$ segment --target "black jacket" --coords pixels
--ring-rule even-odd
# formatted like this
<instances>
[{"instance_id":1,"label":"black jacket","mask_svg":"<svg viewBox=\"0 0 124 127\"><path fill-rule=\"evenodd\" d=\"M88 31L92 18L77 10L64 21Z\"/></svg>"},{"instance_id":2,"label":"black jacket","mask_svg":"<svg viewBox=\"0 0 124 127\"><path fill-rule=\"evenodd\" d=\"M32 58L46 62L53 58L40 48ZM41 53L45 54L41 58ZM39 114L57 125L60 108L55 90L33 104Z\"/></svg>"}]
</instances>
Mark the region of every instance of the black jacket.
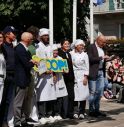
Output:
<instances>
[{"instance_id":1,"label":"black jacket","mask_svg":"<svg viewBox=\"0 0 124 127\"><path fill-rule=\"evenodd\" d=\"M15 55L14 48L12 43L4 42L2 46L1 47L3 53L6 61L6 67L7 75L9 73L13 73L14 75L15 67Z\"/></svg>"},{"instance_id":2,"label":"black jacket","mask_svg":"<svg viewBox=\"0 0 124 127\"><path fill-rule=\"evenodd\" d=\"M64 80L66 84L69 82L75 83L74 82L74 74L73 69L72 60L71 56L69 52L64 52L63 50L59 49L58 52L59 50L58 55L64 59L66 59L68 64L69 72L70 73L65 73L63 74ZM68 59L67 57L68 54Z\"/></svg>"},{"instance_id":3,"label":"black jacket","mask_svg":"<svg viewBox=\"0 0 124 127\"><path fill-rule=\"evenodd\" d=\"M89 71L89 79L92 80L96 80L98 75L99 66L100 62L102 59L102 57L99 57L97 48L95 44L91 44L91 46L90 44L87 50L87 54L88 52L90 66Z\"/></svg>"},{"instance_id":4,"label":"black jacket","mask_svg":"<svg viewBox=\"0 0 124 127\"><path fill-rule=\"evenodd\" d=\"M32 67L34 66L33 63L30 62L31 58L31 56L30 52L26 50L24 46L20 43L15 47L15 64L16 62L15 69L15 79L16 85L20 87L21 88L26 88L29 84L31 80L31 76L30 72Z\"/></svg>"}]
</instances>

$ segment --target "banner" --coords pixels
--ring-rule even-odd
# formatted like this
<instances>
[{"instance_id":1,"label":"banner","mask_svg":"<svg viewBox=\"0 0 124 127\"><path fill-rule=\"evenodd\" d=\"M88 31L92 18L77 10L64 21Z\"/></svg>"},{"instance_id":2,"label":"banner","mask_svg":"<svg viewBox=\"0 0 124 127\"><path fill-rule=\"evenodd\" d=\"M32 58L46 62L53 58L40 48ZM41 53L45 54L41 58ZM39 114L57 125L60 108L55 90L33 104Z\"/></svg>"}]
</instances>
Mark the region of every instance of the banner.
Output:
<instances>
[{"instance_id":1,"label":"banner","mask_svg":"<svg viewBox=\"0 0 124 127\"><path fill-rule=\"evenodd\" d=\"M68 72L68 67L67 60L65 59L57 59L53 58L51 59L46 59L46 63L47 69L52 71L55 72Z\"/></svg>"},{"instance_id":2,"label":"banner","mask_svg":"<svg viewBox=\"0 0 124 127\"><path fill-rule=\"evenodd\" d=\"M67 61L66 59L62 59L50 58L51 59L47 58L49 59L44 59L40 58L35 55L31 58L34 60L38 62L39 62L38 68L36 65L33 67L35 71L36 71L40 74L47 72L46 71L61 72L68 72L69 71Z\"/></svg>"},{"instance_id":3,"label":"banner","mask_svg":"<svg viewBox=\"0 0 124 127\"><path fill-rule=\"evenodd\" d=\"M35 55L34 56L33 54L32 59L38 62L40 64L38 66L34 65L33 69L40 74L40 75L44 73L48 70L46 66L46 60L44 59L42 59Z\"/></svg>"}]
</instances>

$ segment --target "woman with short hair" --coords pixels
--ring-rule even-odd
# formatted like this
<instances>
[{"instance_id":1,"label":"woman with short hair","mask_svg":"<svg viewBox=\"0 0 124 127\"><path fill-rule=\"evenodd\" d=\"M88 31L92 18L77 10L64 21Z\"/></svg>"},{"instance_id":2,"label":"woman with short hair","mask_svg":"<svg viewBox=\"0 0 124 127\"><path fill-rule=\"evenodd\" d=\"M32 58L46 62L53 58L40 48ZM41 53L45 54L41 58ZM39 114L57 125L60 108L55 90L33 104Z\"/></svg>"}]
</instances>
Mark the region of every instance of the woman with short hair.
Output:
<instances>
[{"instance_id":1,"label":"woman with short hair","mask_svg":"<svg viewBox=\"0 0 124 127\"><path fill-rule=\"evenodd\" d=\"M68 98L66 102L68 105L68 107L67 116L62 116L65 118L67 117L71 119L73 118L74 106L74 75L72 61L71 54L69 53L70 49L70 43L68 39L63 39L61 42L61 49L57 50L59 51L58 54L58 55L64 59L66 59L68 64L69 71L68 73L64 73L63 75L64 79L68 94Z\"/></svg>"}]
</instances>

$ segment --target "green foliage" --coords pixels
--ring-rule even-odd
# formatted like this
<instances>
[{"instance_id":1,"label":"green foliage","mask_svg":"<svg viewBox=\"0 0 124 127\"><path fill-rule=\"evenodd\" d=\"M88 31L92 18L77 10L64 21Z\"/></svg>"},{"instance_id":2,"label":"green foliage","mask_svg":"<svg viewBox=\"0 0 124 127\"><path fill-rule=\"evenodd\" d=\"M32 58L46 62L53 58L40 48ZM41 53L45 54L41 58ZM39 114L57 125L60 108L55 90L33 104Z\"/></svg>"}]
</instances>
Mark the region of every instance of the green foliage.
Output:
<instances>
[{"instance_id":1,"label":"green foliage","mask_svg":"<svg viewBox=\"0 0 124 127\"><path fill-rule=\"evenodd\" d=\"M86 17L89 18L90 17L89 12L90 14L89 3L90 5L90 0L83 0L83 3L80 3L80 1L78 1L78 8L77 13L78 11L77 16L77 34L78 32L77 37L82 39L86 41L87 41L88 37L88 36L85 25L87 24L86 19L85 21Z\"/></svg>"},{"instance_id":2,"label":"green foliage","mask_svg":"<svg viewBox=\"0 0 124 127\"><path fill-rule=\"evenodd\" d=\"M1 0L0 5L0 15L8 16L9 17L15 17L20 15L23 11L27 11L34 10L36 7L36 10L40 9L41 11L47 9L48 3L43 0L36 0L38 1L32 0ZM47 1L49 0L45 0Z\"/></svg>"},{"instance_id":3,"label":"green foliage","mask_svg":"<svg viewBox=\"0 0 124 127\"><path fill-rule=\"evenodd\" d=\"M35 25L38 27L48 27L49 25L49 18L48 13L49 13L48 9L49 5L49 0L0 0L0 11L1 23L1 25L3 21L3 25L11 22L13 24L17 26L22 25L28 27L31 25ZM54 35L57 41L59 41L59 38L64 38L62 37L70 38L71 40L72 34L72 26L73 20L72 22L73 12L73 0L54 0L54 25L55 35ZM85 22L85 17L89 17L89 0L84 0L84 1L81 5L80 0L78 0L78 8L77 17L78 22L77 26L78 28L77 30L78 38L81 38L85 40L88 38L87 33L85 28L86 20Z\"/></svg>"},{"instance_id":4,"label":"green foliage","mask_svg":"<svg viewBox=\"0 0 124 127\"><path fill-rule=\"evenodd\" d=\"M58 34L55 35L55 38L57 38L57 36L59 41L59 38L64 37L72 39L71 36L72 38L72 31L73 27L72 29L73 17L73 0L61 0L58 2L58 0L53 0L55 1L53 2L58 4L54 4L55 8L53 9L55 10L54 13L55 19L54 24L55 22L54 26L55 24L55 30ZM90 11L89 6L90 0L83 0L83 3L80 2L80 0L78 0L77 9L77 38L82 38L80 39L87 40L88 38L88 36L85 25L86 25L87 22L85 20L86 17L90 18L89 13ZM63 9L63 10L61 9L62 7ZM59 33L59 36L58 35Z\"/></svg>"},{"instance_id":5,"label":"green foliage","mask_svg":"<svg viewBox=\"0 0 124 127\"><path fill-rule=\"evenodd\" d=\"M5 0L7 1L2 1L0 5L0 14L3 15L11 15L12 12L14 8L14 4L13 1L9 0Z\"/></svg>"}]
</instances>

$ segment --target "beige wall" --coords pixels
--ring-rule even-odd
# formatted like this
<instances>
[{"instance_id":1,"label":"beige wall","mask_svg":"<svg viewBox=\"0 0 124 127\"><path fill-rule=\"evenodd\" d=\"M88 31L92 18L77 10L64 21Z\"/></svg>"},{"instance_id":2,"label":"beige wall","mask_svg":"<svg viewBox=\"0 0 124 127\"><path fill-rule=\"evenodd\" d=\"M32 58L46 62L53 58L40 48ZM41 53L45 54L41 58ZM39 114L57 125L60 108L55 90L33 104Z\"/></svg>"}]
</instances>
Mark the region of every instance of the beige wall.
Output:
<instances>
[{"instance_id":1,"label":"beige wall","mask_svg":"<svg viewBox=\"0 0 124 127\"><path fill-rule=\"evenodd\" d=\"M119 15L111 14L112 15L109 14L107 15L100 15L94 16L94 26L95 26L97 26L98 26L98 28L99 32L100 32L105 35L108 36L114 36L119 37L119 24L124 24L124 17L123 19L124 15L124 14ZM95 28L95 27L94 28L94 35L97 35Z\"/></svg>"}]
</instances>

